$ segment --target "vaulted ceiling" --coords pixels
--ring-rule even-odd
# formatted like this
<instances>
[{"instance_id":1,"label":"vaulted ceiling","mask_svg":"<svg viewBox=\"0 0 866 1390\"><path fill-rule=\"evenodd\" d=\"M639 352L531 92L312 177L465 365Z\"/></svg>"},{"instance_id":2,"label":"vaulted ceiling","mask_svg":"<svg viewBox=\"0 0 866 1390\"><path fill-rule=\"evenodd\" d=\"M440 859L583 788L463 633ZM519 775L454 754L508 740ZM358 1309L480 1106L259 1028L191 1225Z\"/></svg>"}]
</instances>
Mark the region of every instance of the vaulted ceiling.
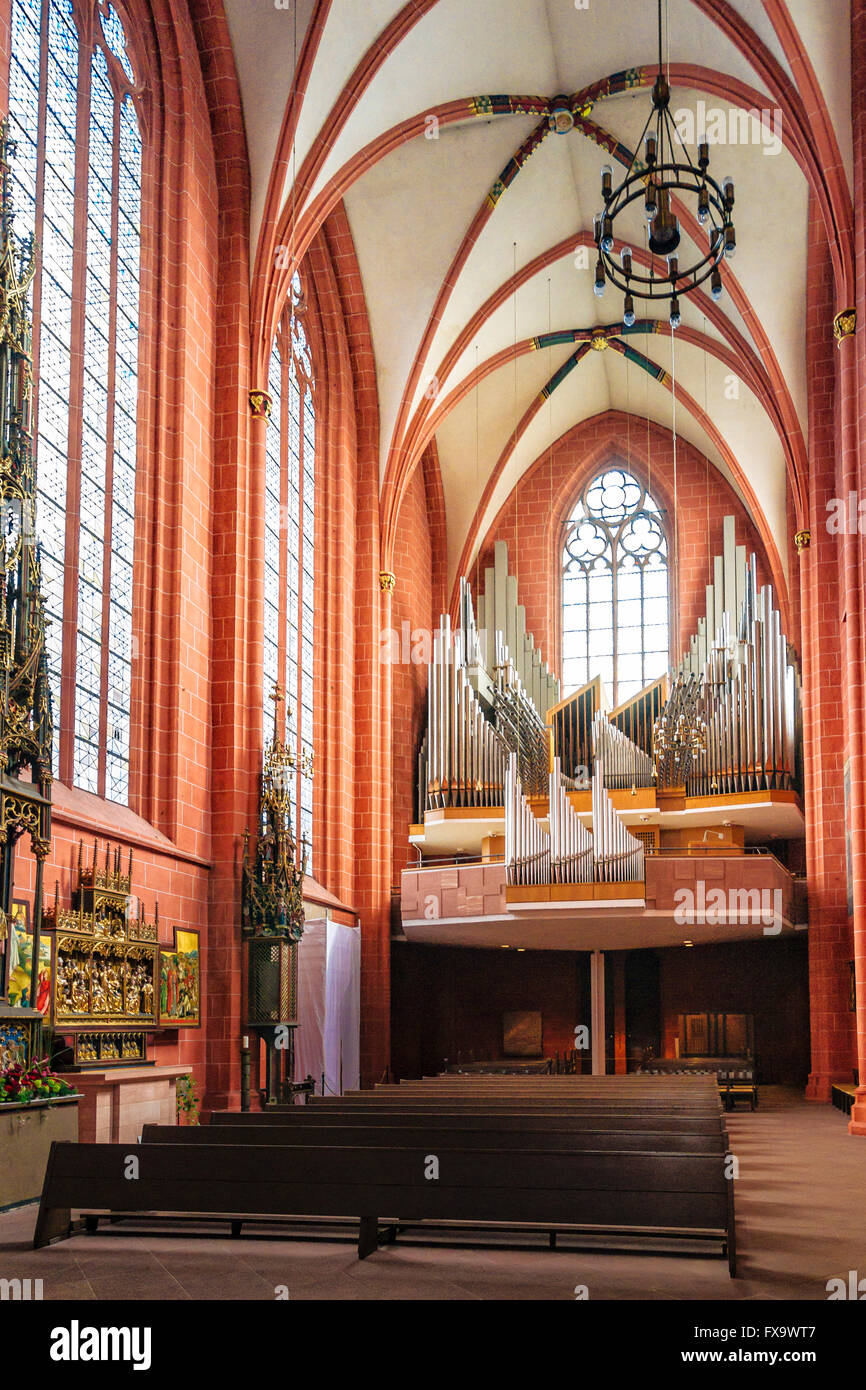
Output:
<instances>
[{"instance_id":1,"label":"vaulted ceiling","mask_svg":"<svg viewBox=\"0 0 866 1390\"><path fill-rule=\"evenodd\" d=\"M711 172L736 180L738 252L724 268L724 295L717 305L700 290L684 302L682 326L673 340L665 317L627 339L643 361L629 360L619 351L587 351L548 396L541 391L594 329L621 324L622 298L610 286L602 300L593 295L592 217L600 205L600 171L612 142L633 151L648 113L657 63L656 0L362 0L289 0L288 8L225 0L242 94L252 176L251 236L260 263L289 228L301 251L332 207L344 200L361 270L376 360L380 412L381 487L386 528L397 520L402 487L430 438L436 441L446 506L449 576L453 581L521 473L572 425L612 408L672 426L671 374L677 384L676 425L731 482L776 554L777 575L787 568L786 496L801 508L807 419L804 319L810 191L833 244L840 309L850 286L851 129L848 0L665 0L673 111L694 113L693 131L711 135ZM561 94L571 98L575 127L561 136L547 126L550 101ZM627 231L638 256L645 243L645 226L639 219ZM753 108L766 113L763 126L740 122L738 113ZM697 237L697 223L683 218L684 242Z\"/></svg>"}]
</instances>

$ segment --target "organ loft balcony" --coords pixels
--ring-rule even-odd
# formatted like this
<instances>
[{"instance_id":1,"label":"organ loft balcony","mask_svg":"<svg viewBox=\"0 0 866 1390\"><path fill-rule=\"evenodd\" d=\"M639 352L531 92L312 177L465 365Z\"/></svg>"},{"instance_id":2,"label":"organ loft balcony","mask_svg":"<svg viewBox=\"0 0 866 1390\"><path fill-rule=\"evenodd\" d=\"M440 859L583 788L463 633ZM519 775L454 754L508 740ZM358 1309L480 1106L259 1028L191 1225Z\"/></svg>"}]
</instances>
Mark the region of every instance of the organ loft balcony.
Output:
<instances>
[{"instance_id":1,"label":"organ loft balcony","mask_svg":"<svg viewBox=\"0 0 866 1390\"><path fill-rule=\"evenodd\" d=\"M642 880L581 883L512 883L502 854L489 853L474 859L427 860L403 870L401 886L402 933L406 940L422 943L538 950L613 950L702 944L786 935L807 929L804 880L770 851L758 846L736 846L719 842L711 847L650 849L645 856Z\"/></svg>"},{"instance_id":2,"label":"organ loft balcony","mask_svg":"<svg viewBox=\"0 0 866 1390\"><path fill-rule=\"evenodd\" d=\"M418 860L403 871L401 886L402 933L407 940L425 943L526 949L605 950L673 946L779 936L807 929L807 912L802 865L804 818L799 794L791 788L744 792L723 796L687 796L685 789L636 788L608 793L616 817L643 846L643 870L639 878L560 883L544 862L519 868L505 861L505 808L440 808L426 813L424 822L410 827L410 843ZM568 803L589 832L592 824L592 791L569 792ZM529 809L542 834L549 833L549 800L529 798Z\"/></svg>"}]
</instances>

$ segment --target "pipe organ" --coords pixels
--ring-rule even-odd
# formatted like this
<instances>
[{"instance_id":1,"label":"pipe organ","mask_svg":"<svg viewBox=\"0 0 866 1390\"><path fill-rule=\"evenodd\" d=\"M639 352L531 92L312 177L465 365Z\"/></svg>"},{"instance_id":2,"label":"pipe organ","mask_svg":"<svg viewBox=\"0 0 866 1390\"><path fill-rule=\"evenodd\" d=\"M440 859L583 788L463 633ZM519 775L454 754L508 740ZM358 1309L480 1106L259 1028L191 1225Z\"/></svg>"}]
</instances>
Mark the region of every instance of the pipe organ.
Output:
<instances>
[{"instance_id":1,"label":"pipe organ","mask_svg":"<svg viewBox=\"0 0 866 1390\"><path fill-rule=\"evenodd\" d=\"M654 770L652 757L634 744L617 726L611 723L601 710L595 716L592 727L592 739L594 759L597 765L600 760L603 767L604 787L614 790L627 790L638 787L648 787L653 785Z\"/></svg>"},{"instance_id":2,"label":"pipe organ","mask_svg":"<svg viewBox=\"0 0 866 1390\"><path fill-rule=\"evenodd\" d=\"M512 753L508 759L505 794L505 859L508 884L545 884L550 882L550 834L534 815L523 791L518 771L516 754Z\"/></svg>"},{"instance_id":3,"label":"pipe organ","mask_svg":"<svg viewBox=\"0 0 866 1390\"><path fill-rule=\"evenodd\" d=\"M469 580L460 579L457 628L452 628L450 616L443 615L433 641L428 678L428 726L419 757L419 814L444 807L502 807L508 757L515 753L521 782L530 795L546 795L549 771L549 739L544 717L549 704L558 701L559 683L548 670L525 627L525 610L517 604L517 577L508 574L507 545L496 542L494 567L486 571L486 591L479 603L479 614L487 617L476 623Z\"/></svg>"},{"instance_id":4,"label":"pipe organ","mask_svg":"<svg viewBox=\"0 0 866 1390\"><path fill-rule=\"evenodd\" d=\"M781 616L770 584L758 588L756 557L735 544L734 518L724 520L723 555L714 558L714 583L706 587L706 616L700 619L688 651L674 675L671 696L654 732L658 787L685 786L687 795L726 795L754 791L788 790L799 786L798 750L801 732L800 679L781 625Z\"/></svg>"},{"instance_id":5,"label":"pipe organ","mask_svg":"<svg viewBox=\"0 0 866 1390\"><path fill-rule=\"evenodd\" d=\"M449 615L443 615L433 641L433 657L428 674L428 728L420 759L422 810L458 806L481 806L500 807L503 803L508 747L485 712L481 698L473 684L466 658L467 645L471 648L472 628L452 630Z\"/></svg>"},{"instance_id":6,"label":"pipe organ","mask_svg":"<svg viewBox=\"0 0 866 1390\"><path fill-rule=\"evenodd\" d=\"M527 632L525 608L517 603L517 577L508 573L508 551L506 542L497 541L494 546L494 565L485 569L485 589L478 599L478 629L493 644L499 639L495 660L497 665L507 651L506 660L510 661L513 672L537 712L542 716L559 701L559 682L543 662L540 649L535 647L533 635ZM468 590L468 582L464 579L461 584Z\"/></svg>"},{"instance_id":7,"label":"pipe organ","mask_svg":"<svg viewBox=\"0 0 866 1390\"><path fill-rule=\"evenodd\" d=\"M735 543L734 518L724 520L723 554L714 558L713 583L706 588L706 611L680 665L610 712L598 677L561 702L547 705L559 693L555 679L541 664L517 600L516 578L508 574L506 545L498 542L476 623L469 581L460 580L457 627L444 615L434 639L428 686L428 727L419 761L419 813L447 807L505 807L506 859L511 883L640 881L644 874L644 847L617 815L609 794L650 789L703 798L796 789L799 781L798 752L801 724L799 677L770 584L758 587L756 558ZM580 823L575 796L591 789L592 834ZM530 807L548 804L549 829L544 829Z\"/></svg>"},{"instance_id":8,"label":"pipe organ","mask_svg":"<svg viewBox=\"0 0 866 1390\"><path fill-rule=\"evenodd\" d=\"M555 757L549 779L549 818L551 883L582 883L594 881L593 836L584 826L571 804L562 778L560 759Z\"/></svg>"},{"instance_id":9,"label":"pipe organ","mask_svg":"<svg viewBox=\"0 0 866 1390\"><path fill-rule=\"evenodd\" d=\"M508 883L512 885L639 882L644 880L644 848L641 841L632 836L617 814L605 787L606 769L603 756L596 761L592 781L592 832L583 826L564 786L558 757L549 776L548 830L534 814L518 775L516 755L510 754L506 779L505 822L505 858Z\"/></svg>"},{"instance_id":10,"label":"pipe organ","mask_svg":"<svg viewBox=\"0 0 866 1390\"><path fill-rule=\"evenodd\" d=\"M644 879L644 847L642 842L632 835L616 813L606 787L604 762L600 759L596 761L592 784L592 805L593 845L596 880L600 882L635 882Z\"/></svg>"}]
</instances>

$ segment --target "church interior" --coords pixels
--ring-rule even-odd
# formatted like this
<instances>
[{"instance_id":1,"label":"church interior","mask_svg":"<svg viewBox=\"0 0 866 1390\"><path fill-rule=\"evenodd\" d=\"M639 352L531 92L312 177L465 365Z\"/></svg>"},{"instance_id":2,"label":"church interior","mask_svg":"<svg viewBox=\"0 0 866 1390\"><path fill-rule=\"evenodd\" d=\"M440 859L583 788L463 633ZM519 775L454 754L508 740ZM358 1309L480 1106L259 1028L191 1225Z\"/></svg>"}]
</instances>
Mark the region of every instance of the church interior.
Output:
<instances>
[{"instance_id":1,"label":"church interior","mask_svg":"<svg viewBox=\"0 0 866 1390\"><path fill-rule=\"evenodd\" d=\"M866 1297L866 91L866 0L64 0L0 0L0 547L0 1287L14 1299L857 1300Z\"/></svg>"}]
</instances>

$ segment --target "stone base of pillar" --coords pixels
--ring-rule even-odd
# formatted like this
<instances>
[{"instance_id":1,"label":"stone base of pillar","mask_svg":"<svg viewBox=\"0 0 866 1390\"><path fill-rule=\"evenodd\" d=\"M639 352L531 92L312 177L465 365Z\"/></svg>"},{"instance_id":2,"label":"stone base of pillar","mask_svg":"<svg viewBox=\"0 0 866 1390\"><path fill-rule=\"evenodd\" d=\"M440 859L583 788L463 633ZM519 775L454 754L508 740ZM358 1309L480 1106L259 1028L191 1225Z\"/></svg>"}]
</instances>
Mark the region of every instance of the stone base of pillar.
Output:
<instances>
[{"instance_id":1,"label":"stone base of pillar","mask_svg":"<svg viewBox=\"0 0 866 1390\"><path fill-rule=\"evenodd\" d=\"M859 1086L856 1092L854 1103L851 1112L848 1130L850 1134L859 1136L866 1137L866 1086Z\"/></svg>"},{"instance_id":2,"label":"stone base of pillar","mask_svg":"<svg viewBox=\"0 0 866 1390\"><path fill-rule=\"evenodd\" d=\"M808 1080L805 1095L805 1100L821 1103L829 1103L831 1099L831 1087L835 1084L850 1082L851 1076L850 1070L841 1071L830 1073L810 1073Z\"/></svg>"},{"instance_id":3,"label":"stone base of pillar","mask_svg":"<svg viewBox=\"0 0 866 1390\"><path fill-rule=\"evenodd\" d=\"M241 1091L237 1090L223 1090L206 1092L201 1102L201 1114L204 1118L209 1117L210 1113L241 1109ZM261 1109L258 1098L258 1094L256 1092L254 1108Z\"/></svg>"}]
</instances>

